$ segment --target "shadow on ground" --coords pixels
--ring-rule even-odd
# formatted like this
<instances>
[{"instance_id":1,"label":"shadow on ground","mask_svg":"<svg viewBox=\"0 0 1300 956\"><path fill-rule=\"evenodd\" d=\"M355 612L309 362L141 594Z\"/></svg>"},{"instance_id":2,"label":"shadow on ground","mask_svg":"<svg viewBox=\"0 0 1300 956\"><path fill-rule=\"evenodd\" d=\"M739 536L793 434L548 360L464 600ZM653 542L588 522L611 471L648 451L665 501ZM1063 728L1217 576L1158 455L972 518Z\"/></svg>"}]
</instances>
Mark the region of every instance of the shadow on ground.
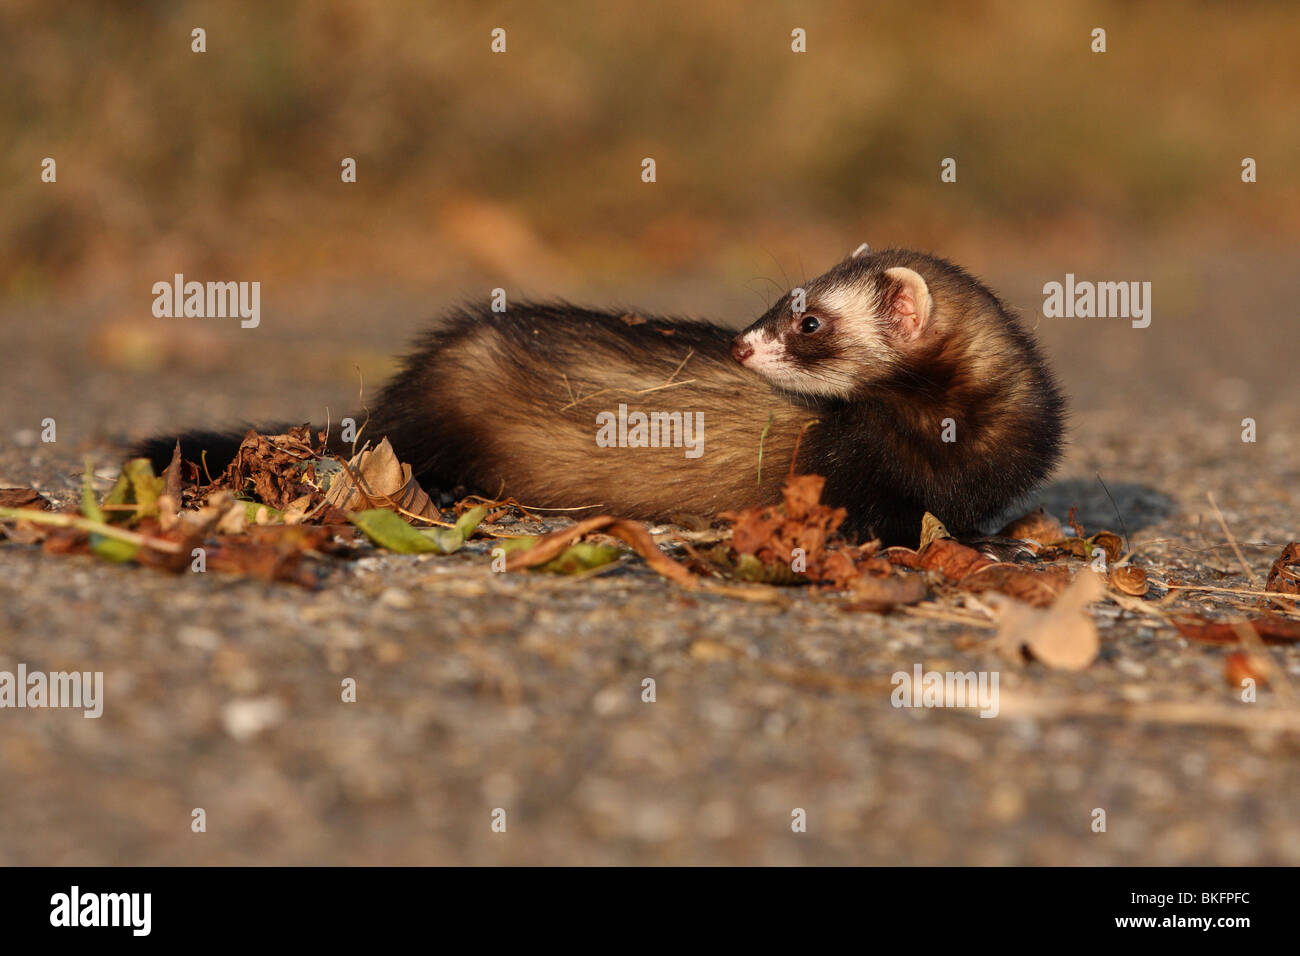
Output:
<instances>
[{"instance_id":1,"label":"shadow on ground","mask_svg":"<svg viewBox=\"0 0 1300 956\"><path fill-rule=\"evenodd\" d=\"M1104 530L1131 533L1164 521L1175 514L1177 505L1173 497L1146 484L1126 482L1103 482L1097 478L1064 478L1046 485L1037 496L1047 510L1064 522L1071 508L1075 508L1075 517L1088 533Z\"/></svg>"}]
</instances>

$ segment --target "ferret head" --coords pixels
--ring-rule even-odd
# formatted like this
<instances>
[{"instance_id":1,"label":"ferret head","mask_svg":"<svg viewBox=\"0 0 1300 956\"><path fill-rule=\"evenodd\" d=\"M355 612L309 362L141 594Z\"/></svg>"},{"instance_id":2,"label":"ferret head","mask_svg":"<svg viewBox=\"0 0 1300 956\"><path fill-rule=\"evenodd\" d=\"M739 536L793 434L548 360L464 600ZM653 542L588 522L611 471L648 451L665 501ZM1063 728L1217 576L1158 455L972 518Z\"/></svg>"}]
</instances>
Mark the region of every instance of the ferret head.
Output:
<instances>
[{"instance_id":1,"label":"ferret head","mask_svg":"<svg viewBox=\"0 0 1300 956\"><path fill-rule=\"evenodd\" d=\"M736 360L783 389L811 395L847 398L860 389L891 375L925 339L935 336L935 306L928 283L917 270L901 264L889 253L874 255L862 249L804 287L786 294L763 316L736 337L731 348Z\"/></svg>"}]
</instances>

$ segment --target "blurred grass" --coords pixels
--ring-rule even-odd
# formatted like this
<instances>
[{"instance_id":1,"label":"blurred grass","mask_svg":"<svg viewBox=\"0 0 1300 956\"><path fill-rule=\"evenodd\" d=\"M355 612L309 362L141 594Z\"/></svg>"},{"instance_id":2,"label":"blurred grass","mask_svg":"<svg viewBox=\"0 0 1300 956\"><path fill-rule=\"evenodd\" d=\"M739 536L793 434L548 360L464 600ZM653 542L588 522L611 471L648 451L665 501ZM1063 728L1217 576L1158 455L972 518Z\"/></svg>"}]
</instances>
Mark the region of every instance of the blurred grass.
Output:
<instances>
[{"instance_id":1,"label":"blurred grass","mask_svg":"<svg viewBox=\"0 0 1300 956\"><path fill-rule=\"evenodd\" d=\"M116 281L136 288L171 272L436 278L476 269L544 289L589 272L733 271L752 267L753 250L813 268L825 248L845 252L845 236L944 248L958 235L1023 246L1050 236L1138 242L1188 230L1294 239L1300 229L1300 190L1297 185L1300 5L1289 3L713 3L426 4L319 0L268 4L8 2L0 6L0 130L6 144L0 242L0 294L32 298ZM1260 161L1260 184L1244 188L1238 176L1244 155ZM342 185L338 165L345 155L359 160L359 183ZM639 179L642 156L656 158L659 182L649 187ZM958 184L939 183L939 162L957 157ZM1089 32L1105 26L1110 52L1091 54ZM790 53L790 29L807 29L809 53ZM489 53L489 31L508 30L508 53ZM44 156L58 159L58 184L39 182ZM190 29L206 28L208 53L190 53Z\"/></svg>"}]
</instances>

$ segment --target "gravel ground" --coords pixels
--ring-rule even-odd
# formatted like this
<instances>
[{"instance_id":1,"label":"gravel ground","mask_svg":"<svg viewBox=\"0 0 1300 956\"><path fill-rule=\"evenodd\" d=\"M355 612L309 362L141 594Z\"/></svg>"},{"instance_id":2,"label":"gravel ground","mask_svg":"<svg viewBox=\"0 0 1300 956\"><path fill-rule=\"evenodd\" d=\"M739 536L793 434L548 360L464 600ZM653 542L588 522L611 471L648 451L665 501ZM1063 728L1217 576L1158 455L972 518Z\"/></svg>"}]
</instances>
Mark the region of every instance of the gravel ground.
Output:
<instances>
[{"instance_id":1,"label":"gravel ground","mask_svg":"<svg viewBox=\"0 0 1300 956\"><path fill-rule=\"evenodd\" d=\"M1288 706L1276 688L1245 705L1224 680L1221 648L1189 643L1155 618L1098 606L1103 656L1079 674L1011 664L979 644L991 632L959 623L843 610L839 599L792 592L782 606L681 592L630 560L611 574L579 580L490 573L484 543L449 557L375 556L332 565L319 592L211 575L170 575L0 546L0 669L103 670L106 703L100 720L67 711L0 710L0 864L670 864L1300 864L1300 735L1197 719L1161 722L1134 717L1161 700L1262 714ZM1101 472L1126 520L1140 564L1222 587L1249 587L1205 499L1213 492L1255 572L1263 574L1287 541L1299 538L1300 412L1293 400L1297 348L1292 317L1271 312L1234 331L1221 318L1242 293L1230 278L1139 333L1082 324L1039 328L1076 405L1071 456L1042 499L1060 514L1075 503L1089 531L1118 525L1094 475ZM84 455L94 455L106 488L124 440L169 425L310 415L346 394L351 362L382 371L382 356L428 307L398 300L363 331L347 323L354 301L341 294L329 309L266 323L254 350L234 331L149 369L98 352L99 307L0 306L7 346L0 362L0 486L32 485L63 502L73 500ZM929 670L997 670L1004 707L992 720L967 711L893 708L889 675L919 663ZM1273 286L1248 292L1271 301L1296 301L1296 279L1281 271ZM1275 652L1292 683L1300 686L1300 650ZM36 433L44 416L57 418L59 442L40 445ZM1240 420L1257 419L1259 442L1242 444ZM1229 612L1222 596L1179 602ZM357 702L341 702L340 682L356 679ZM1080 699L1104 702L1093 714L1069 713ZM191 832L193 808L205 809L207 832ZM806 810L807 832L791 832L793 809ZM506 810L506 833L492 832L493 808ZM656 681L656 701L641 701L643 678ZM1092 832L1094 808L1106 810L1106 832Z\"/></svg>"}]
</instances>

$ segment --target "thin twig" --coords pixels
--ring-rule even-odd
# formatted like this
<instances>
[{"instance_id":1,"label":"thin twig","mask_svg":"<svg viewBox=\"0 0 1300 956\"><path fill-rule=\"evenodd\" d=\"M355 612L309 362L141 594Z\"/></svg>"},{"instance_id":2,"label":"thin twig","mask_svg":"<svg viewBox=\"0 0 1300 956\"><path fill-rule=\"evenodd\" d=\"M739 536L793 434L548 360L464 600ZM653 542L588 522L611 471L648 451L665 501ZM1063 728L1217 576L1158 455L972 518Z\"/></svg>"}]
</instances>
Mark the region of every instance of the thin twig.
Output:
<instances>
[{"instance_id":1,"label":"thin twig","mask_svg":"<svg viewBox=\"0 0 1300 956\"><path fill-rule=\"evenodd\" d=\"M1243 588L1234 588L1200 585L1184 585L1159 582L1153 579L1151 583L1170 590L1179 590L1213 592L1246 595L1273 598L1280 598L1300 603L1300 595L1273 591Z\"/></svg>"},{"instance_id":2,"label":"thin twig","mask_svg":"<svg viewBox=\"0 0 1300 956\"><path fill-rule=\"evenodd\" d=\"M1265 708L1257 704L1233 706L1208 704L1203 701L1165 701L1137 702L1119 701L1100 695L1079 695L1063 697L1039 697L1005 691L1000 694L999 715L1003 717L1034 716L1044 718L1098 717L1146 723L1219 727L1247 730L1300 733L1300 708Z\"/></svg>"},{"instance_id":3,"label":"thin twig","mask_svg":"<svg viewBox=\"0 0 1300 956\"><path fill-rule=\"evenodd\" d=\"M802 440L808 428L818 423L820 419L813 419L806 422L801 428L796 438L790 464L789 474L790 478L794 476L800 447Z\"/></svg>"},{"instance_id":4,"label":"thin twig","mask_svg":"<svg viewBox=\"0 0 1300 956\"><path fill-rule=\"evenodd\" d=\"M687 354L675 369L673 373L669 377L668 381L672 382L687 362L694 354L694 350L691 346Z\"/></svg>"},{"instance_id":5,"label":"thin twig","mask_svg":"<svg viewBox=\"0 0 1300 956\"><path fill-rule=\"evenodd\" d=\"M895 609L912 616L933 620L940 620L977 627L995 627L994 622L972 615L964 615L931 606L918 606L900 605Z\"/></svg>"},{"instance_id":6,"label":"thin twig","mask_svg":"<svg viewBox=\"0 0 1300 956\"><path fill-rule=\"evenodd\" d=\"M695 349L691 348L666 381L659 385L636 390L622 389L625 394L636 396L644 395L672 387L695 383L696 379L674 381L675 377L694 354ZM584 396L575 398L571 384L564 374L565 385L571 400L568 404L561 406L560 411L565 411L590 399L609 392L621 391L614 388L603 388Z\"/></svg>"},{"instance_id":7,"label":"thin twig","mask_svg":"<svg viewBox=\"0 0 1300 956\"><path fill-rule=\"evenodd\" d=\"M87 518L58 512L47 512L16 508L0 508L0 520L23 521L60 527L69 527L168 553L177 554L181 553L181 547L178 543L148 536L122 529Z\"/></svg>"},{"instance_id":8,"label":"thin twig","mask_svg":"<svg viewBox=\"0 0 1300 956\"><path fill-rule=\"evenodd\" d=\"M602 388L588 395L580 397L566 405L561 407L559 411L564 411L590 399L607 392L614 391L610 388Z\"/></svg>"},{"instance_id":9,"label":"thin twig","mask_svg":"<svg viewBox=\"0 0 1300 956\"><path fill-rule=\"evenodd\" d=\"M354 437L351 446L351 457L355 459L357 452L357 444L365 428L369 424L370 418L370 411L364 400L364 377L359 365L353 364L358 376L358 400L362 407L366 417L360 428L354 433Z\"/></svg>"},{"instance_id":10,"label":"thin twig","mask_svg":"<svg viewBox=\"0 0 1300 956\"><path fill-rule=\"evenodd\" d=\"M764 449L764 443L774 419L774 412L769 414L769 418L760 435L758 452L757 473L757 484L761 486L762 480L762 468Z\"/></svg>"},{"instance_id":11,"label":"thin twig","mask_svg":"<svg viewBox=\"0 0 1300 956\"><path fill-rule=\"evenodd\" d=\"M695 383L698 380L690 379L677 382L667 382L663 384L631 392L632 395L643 395L669 388Z\"/></svg>"},{"instance_id":12,"label":"thin twig","mask_svg":"<svg viewBox=\"0 0 1300 956\"><path fill-rule=\"evenodd\" d=\"M1252 584L1258 585L1258 579L1254 571L1246 561L1236 541L1228 527L1226 521L1215 500L1212 492L1207 491L1207 497L1214 510L1220 525L1238 560Z\"/></svg>"},{"instance_id":13,"label":"thin twig","mask_svg":"<svg viewBox=\"0 0 1300 956\"><path fill-rule=\"evenodd\" d=\"M1096 476L1114 509L1124 535L1125 549L1131 548L1131 537L1128 531L1126 524L1118 506L1101 476L1097 471Z\"/></svg>"}]
</instances>

